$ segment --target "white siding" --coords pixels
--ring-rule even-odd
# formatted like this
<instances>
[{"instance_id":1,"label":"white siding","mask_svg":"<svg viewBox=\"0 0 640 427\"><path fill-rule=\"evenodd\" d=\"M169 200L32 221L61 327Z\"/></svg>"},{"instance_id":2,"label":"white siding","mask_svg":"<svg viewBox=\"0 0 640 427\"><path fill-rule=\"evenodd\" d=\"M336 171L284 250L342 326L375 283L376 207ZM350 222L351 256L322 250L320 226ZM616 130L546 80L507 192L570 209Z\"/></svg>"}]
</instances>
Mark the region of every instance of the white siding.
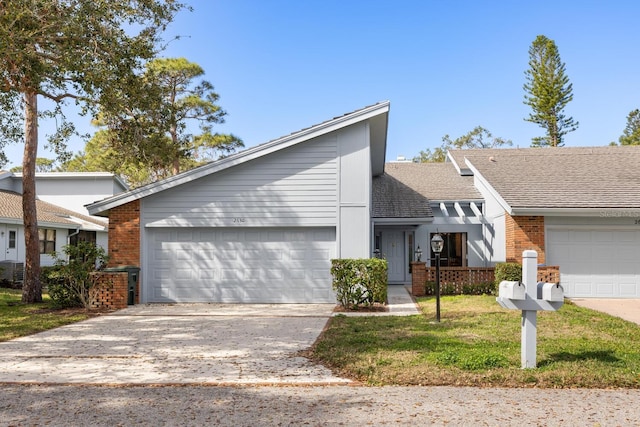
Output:
<instances>
[{"instance_id":1,"label":"white siding","mask_svg":"<svg viewBox=\"0 0 640 427\"><path fill-rule=\"evenodd\" d=\"M197 180L143 199L143 224L147 227L247 227L270 226L335 226L337 221L336 136L328 135Z\"/></svg>"},{"instance_id":2,"label":"white siding","mask_svg":"<svg viewBox=\"0 0 640 427\"><path fill-rule=\"evenodd\" d=\"M337 257L344 258L367 258L371 256L370 218L371 182L371 168L370 151L369 128L367 123L361 123L341 130L338 135L340 160L340 182L339 207L340 211L339 242L340 251Z\"/></svg>"},{"instance_id":3,"label":"white siding","mask_svg":"<svg viewBox=\"0 0 640 427\"><path fill-rule=\"evenodd\" d=\"M484 207L485 211L484 214L488 224L483 227L483 237L486 249L486 258L490 265L500 262L506 261L506 238L505 209L484 184L476 177L474 177L474 184L485 200Z\"/></svg>"}]
</instances>

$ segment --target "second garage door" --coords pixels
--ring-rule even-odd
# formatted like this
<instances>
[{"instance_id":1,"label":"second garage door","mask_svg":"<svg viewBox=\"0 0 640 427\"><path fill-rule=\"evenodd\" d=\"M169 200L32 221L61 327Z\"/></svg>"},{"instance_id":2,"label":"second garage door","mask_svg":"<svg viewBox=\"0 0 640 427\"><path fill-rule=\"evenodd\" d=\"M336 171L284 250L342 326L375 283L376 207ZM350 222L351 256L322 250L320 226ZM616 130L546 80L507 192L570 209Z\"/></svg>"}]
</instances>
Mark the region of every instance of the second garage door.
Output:
<instances>
[{"instance_id":1,"label":"second garage door","mask_svg":"<svg viewBox=\"0 0 640 427\"><path fill-rule=\"evenodd\" d=\"M640 298L640 231L636 230L612 229L614 230L550 229L548 233L547 244L547 264L560 266L561 282L568 297L627 298Z\"/></svg>"},{"instance_id":2,"label":"second garage door","mask_svg":"<svg viewBox=\"0 0 640 427\"><path fill-rule=\"evenodd\" d=\"M169 229L147 229L146 240L147 258L143 267L143 278L142 302L214 302L237 303L336 303L335 295L331 287L330 260L335 257L336 236L334 228L280 228L264 229L219 228L215 229L181 228Z\"/></svg>"}]
</instances>

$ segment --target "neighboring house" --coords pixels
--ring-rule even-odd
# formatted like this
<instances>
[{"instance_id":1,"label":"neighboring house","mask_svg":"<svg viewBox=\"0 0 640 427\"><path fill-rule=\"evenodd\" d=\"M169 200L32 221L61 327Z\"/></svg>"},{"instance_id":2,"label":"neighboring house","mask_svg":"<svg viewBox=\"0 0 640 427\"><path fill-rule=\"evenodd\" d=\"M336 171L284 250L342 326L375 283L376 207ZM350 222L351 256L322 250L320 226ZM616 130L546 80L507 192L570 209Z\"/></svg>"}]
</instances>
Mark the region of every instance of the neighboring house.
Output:
<instances>
[{"instance_id":1,"label":"neighboring house","mask_svg":"<svg viewBox=\"0 0 640 427\"><path fill-rule=\"evenodd\" d=\"M561 282L567 295L574 297L595 297L640 298L640 176L640 146L624 146L620 147L500 149L488 150L461 150L449 152L449 158L462 176L473 177L474 184L485 200L485 218L493 226L485 229L485 238L490 244L492 253L491 261L519 261L523 250L534 249L538 252L539 263L560 266Z\"/></svg>"},{"instance_id":2,"label":"neighboring house","mask_svg":"<svg viewBox=\"0 0 640 427\"><path fill-rule=\"evenodd\" d=\"M50 253L61 250L65 245L79 241L90 241L106 248L108 240L108 222L103 218L90 216L83 205L128 189L120 179L109 173L36 173L37 212L40 240L41 265L45 266L52 265L54 260ZM22 175L0 171L0 266L13 270L25 260L24 236L22 209ZM92 194L92 187L96 192Z\"/></svg>"},{"instance_id":3,"label":"neighboring house","mask_svg":"<svg viewBox=\"0 0 640 427\"><path fill-rule=\"evenodd\" d=\"M442 265L461 267L490 267L501 261L518 261L524 249L537 249L541 263L559 265L568 296L609 296L640 297L640 274L627 260L639 258L639 232L632 222L640 219L622 217L640 207L640 188L615 181L629 179L637 169L640 151L617 147L602 149L463 150L449 153L450 162L441 164L385 163L389 102L383 102L333 119L164 180L88 205L89 214L109 217L109 253L111 266L133 265L142 268L138 302L227 302L294 303L335 302L329 271L331 258L367 258L379 253L389 261L389 283L411 283L410 262L416 259L418 246L423 251L422 260L433 264L429 241L436 232L446 239ZM595 250L614 250L605 263L593 263L598 255L589 255L588 261L573 259L584 250L585 233L593 240L609 238L609 243ZM623 186L633 200L609 198L617 185ZM595 184L608 169L609 179L596 189ZM599 165L603 154L612 153L620 163L610 159ZM580 190L562 182L563 176L571 179ZM552 199L560 204L551 208L541 201ZM637 167L615 175L614 170L633 166ZM567 153L560 160L554 159L553 153ZM584 277L576 278L581 268L587 269ZM617 284L604 285L604 278ZM528 206L530 199L541 203ZM537 164L528 159L539 156Z\"/></svg>"}]
</instances>

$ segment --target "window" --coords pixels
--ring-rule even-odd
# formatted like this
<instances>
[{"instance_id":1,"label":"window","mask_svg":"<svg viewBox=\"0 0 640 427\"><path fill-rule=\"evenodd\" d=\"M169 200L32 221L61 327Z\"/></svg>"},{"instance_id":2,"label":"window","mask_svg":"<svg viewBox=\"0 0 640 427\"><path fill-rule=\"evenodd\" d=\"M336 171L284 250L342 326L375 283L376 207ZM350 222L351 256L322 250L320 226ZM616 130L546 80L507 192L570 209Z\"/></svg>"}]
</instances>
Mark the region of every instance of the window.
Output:
<instances>
[{"instance_id":1,"label":"window","mask_svg":"<svg viewBox=\"0 0 640 427\"><path fill-rule=\"evenodd\" d=\"M81 242L86 242L96 244L96 231L90 231L80 230L78 233L74 230L69 230L69 245L77 246Z\"/></svg>"},{"instance_id":2,"label":"window","mask_svg":"<svg viewBox=\"0 0 640 427\"><path fill-rule=\"evenodd\" d=\"M40 254L50 254L55 251L56 243L56 230L50 229L38 229L39 236Z\"/></svg>"},{"instance_id":3,"label":"window","mask_svg":"<svg viewBox=\"0 0 640 427\"><path fill-rule=\"evenodd\" d=\"M8 247L10 249L15 249L16 247L16 231L11 230L10 232L9 230Z\"/></svg>"},{"instance_id":4,"label":"window","mask_svg":"<svg viewBox=\"0 0 640 427\"><path fill-rule=\"evenodd\" d=\"M467 267L467 233L439 233L442 237L444 241L444 246L440 256L441 266L450 266L448 267L460 266ZM435 266L435 256L432 250L431 253L431 266ZM429 238L433 238L434 234L433 232Z\"/></svg>"}]
</instances>

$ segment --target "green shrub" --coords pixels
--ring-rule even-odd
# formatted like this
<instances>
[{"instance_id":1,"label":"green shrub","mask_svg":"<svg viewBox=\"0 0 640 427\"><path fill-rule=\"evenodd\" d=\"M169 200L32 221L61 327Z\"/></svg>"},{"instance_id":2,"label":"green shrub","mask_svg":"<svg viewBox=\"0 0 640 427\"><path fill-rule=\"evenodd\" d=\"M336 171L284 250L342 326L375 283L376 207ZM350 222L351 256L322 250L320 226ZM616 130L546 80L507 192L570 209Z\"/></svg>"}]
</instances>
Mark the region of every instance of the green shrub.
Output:
<instances>
[{"instance_id":1,"label":"green shrub","mask_svg":"<svg viewBox=\"0 0 640 427\"><path fill-rule=\"evenodd\" d=\"M440 295L489 295L494 294L494 282L481 282L479 283L441 283ZM429 296L431 295L435 295L435 282L429 281L425 283L425 295Z\"/></svg>"},{"instance_id":2,"label":"green shrub","mask_svg":"<svg viewBox=\"0 0 640 427\"><path fill-rule=\"evenodd\" d=\"M337 301L343 306L349 308L356 308L364 306L369 306L375 303L385 303L387 298L387 261L383 259L371 258L373 259L332 259L331 273L333 277L333 288L336 293Z\"/></svg>"},{"instance_id":3,"label":"green shrub","mask_svg":"<svg viewBox=\"0 0 640 427\"><path fill-rule=\"evenodd\" d=\"M41 267L41 281L43 288L46 287L47 292L51 298L54 306L59 308L78 307L82 307L82 303L76 294L72 292L66 284L64 279L61 275L59 267L54 266L52 267Z\"/></svg>"},{"instance_id":4,"label":"green shrub","mask_svg":"<svg viewBox=\"0 0 640 427\"><path fill-rule=\"evenodd\" d=\"M495 276L494 291L496 294L499 287L500 282L505 281L515 281L522 282L522 268L521 264L517 263L505 263L496 263L495 270Z\"/></svg>"},{"instance_id":5,"label":"green shrub","mask_svg":"<svg viewBox=\"0 0 640 427\"><path fill-rule=\"evenodd\" d=\"M107 256L104 249L88 242L81 242L76 245L67 245L63 247L63 251L66 256L62 257L58 253L54 253L55 265L47 274L47 285L50 296L55 304L62 307L81 306L88 309L92 307L95 300L95 286L97 278L93 273L107 263Z\"/></svg>"},{"instance_id":6,"label":"green shrub","mask_svg":"<svg viewBox=\"0 0 640 427\"><path fill-rule=\"evenodd\" d=\"M495 284L492 282L479 282L481 283L464 284L462 288L462 293L465 295L490 295L495 294Z\"/></svg>"}]
</instances>

